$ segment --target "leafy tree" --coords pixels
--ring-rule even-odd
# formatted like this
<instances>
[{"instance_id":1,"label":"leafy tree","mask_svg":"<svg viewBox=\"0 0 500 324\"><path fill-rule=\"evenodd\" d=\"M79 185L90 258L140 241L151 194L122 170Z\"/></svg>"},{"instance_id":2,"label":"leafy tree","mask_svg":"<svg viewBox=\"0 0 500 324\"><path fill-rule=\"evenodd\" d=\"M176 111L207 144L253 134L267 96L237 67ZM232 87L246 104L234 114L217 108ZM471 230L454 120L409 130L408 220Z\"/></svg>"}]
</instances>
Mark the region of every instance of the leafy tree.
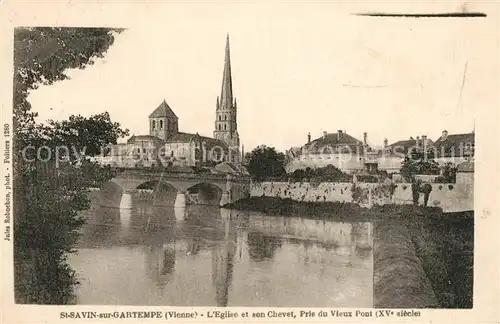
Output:
<instances>
[{"instance_id":1,"label":"leafy tree","mask_svg":"<svg viewBox=\"0 0 500 324\"><path fill-rule=\"evenodd\" d=\"M116 144L118 139L128 135L128 130L122 130L119 123L112 122L108 111L100 114L94 115L88 118L80 116L70 116L69 120L59 121L50 120L48 125L44 129L44 136L49 140L51 145L56 146L71 144L71 150L76 150L79 152L84 152L88 156L95 156L101 154L103 149L110 144Z\"/></svg>"},{"instance_id":2,"label":"leafy tree","mask_svg":"<svg viewBox=\"0 0 500 324\"><path fill-rule=\"evenodd\" d=\"M402 164L401 170L401 174L406 181L411 182L415 175L439 175L440 169L438 163L434 161L434 157L432 151L426 152L419 150L413 150L410 154L406 155Z\"/></svg>"},{"instance_id":3,"label":"leafy tree","mask_svg":"<svg viewBox=\"0 0 500 324\"><path fill-rule=\"evenodd\" d=\"M74 272L67 263L67 253L71 252L78 237L77 230L84 222L79 213L89 207L87 188L108 180L114 175L109 168L103 168L87 160L76 165L72 159L58 164L55 155L56 145L87 147L91 156L97 154L101 145L115 142L117 138L128 132L111 122L107 113L87 118L73 116L66 122L49 122L48 126L35 123L36 114L28 100L28 94L42 84L49 85L68 78L64 71L74 68L83 68L94 62L95 58L101 57L113 43L115 33L122 31L105 28L17 28L14 34L14 143L13 158L14 174L14 262L15 298L17 303L64 304L72 301L73 287L77 282ZM42 146L46 147L44 161L29 158ZM25 148L34 147L27 157Z\"/></svg>"},{"instance_id":4,"label":"leafy tree","mask_svg":"<svg viewBox=\"0 0 500 324\"><path fill-rule=\"evenodd\" d=\"M253 178L257 181L262 181L268 178L280 178L286 175L284 165L285 157L283 153L277 152L275 148L269 147L263 145L258 147L251 152L249 156L248 171Z\"/></svg>"}]
</instances>

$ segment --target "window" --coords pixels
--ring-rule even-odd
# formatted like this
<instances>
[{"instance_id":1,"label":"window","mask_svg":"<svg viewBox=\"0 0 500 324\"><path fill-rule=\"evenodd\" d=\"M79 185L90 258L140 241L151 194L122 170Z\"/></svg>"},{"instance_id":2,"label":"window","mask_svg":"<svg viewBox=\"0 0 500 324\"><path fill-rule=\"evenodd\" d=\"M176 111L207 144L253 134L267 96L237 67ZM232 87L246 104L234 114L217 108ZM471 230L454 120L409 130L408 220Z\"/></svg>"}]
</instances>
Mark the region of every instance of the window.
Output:
<instances>
[{"instance_id":1,"label":"window","mask_svg":"<svg viewBox=\"0 0 500 324\"><path fill-rule=\"evenodd\" d=\"M222 119L220 115L219 116L219 121L223 120Z\"/></svg>"},{"instance_id":2,"label":"window","mask_svg":"<svg viewBox=\"0 0 500 324\"><path fill-rule=\"evenodd\" d=\"M221 130L221 126L220 123L218 127L219 131Z\"/></svg>"},{"instance_id":3,"label":"window","mask_svg":"<svg viewBox=\"0 0 500 324\"><path fill-rule=\"evenodd\" d=\"M154 119L152 122L152 130L156 130L156 122Z\"/></svg>"},{"instance_id":4,"label":"window","mask_svg":"<svg viewBox=\"0 0 500 324\"><path fill-rule=\"evenodd\" d=\"M227 115L225 115L224 118L224 120L227 120Z\"/></svg>"},{"instance_id":5,"label":"window","mask_svg":"<svg viewBox=\"0 0 500 324\"><path fill-rule=\"evenodd\" d=\"M224 124L224 130L227 130L227 126L228 125Z\"/></svg>"},{"instance_id":6,"label":"window","mask_svg":"<svg viewBox=\"0 0 500 324\"><path fill-rule=\"evenodd\" d=\"M159 122L160 126L159 127L161 131L163 128L163 120L161 120Z\"/></svg>"}]
</instances>

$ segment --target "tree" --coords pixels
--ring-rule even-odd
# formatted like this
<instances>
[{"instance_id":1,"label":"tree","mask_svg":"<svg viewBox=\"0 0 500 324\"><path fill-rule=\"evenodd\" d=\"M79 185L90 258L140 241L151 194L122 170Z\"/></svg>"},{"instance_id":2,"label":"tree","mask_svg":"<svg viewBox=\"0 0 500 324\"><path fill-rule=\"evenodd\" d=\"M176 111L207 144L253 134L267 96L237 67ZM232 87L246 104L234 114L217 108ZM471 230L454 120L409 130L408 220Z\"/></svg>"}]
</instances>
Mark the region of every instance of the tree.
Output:
<instances>
[{"instance_id":1,"label":"tree","mask_svg":"<svg viewBox=\"0 0 500 324\"><path fill-rule=\"evenodd\" d=\"M415 175L438 175L440 171L439 166L434 160L434 155L433 157L432 151L426 152L419 150L414 150L409 154L405 156L402 165L401 170L401 174L407 182L411 182Z\"/></svg>"},{"instance_id":2,"label":"tree","mask_svg":"<svg viewBox=\"0 0 500 324\"><path fill-rule=\"evenodd\" d=\"M100 114L94 115L88 118L80 116L70 116L68 120L62 121L55 121L51 120L48 125L44 128L44 136L51 142L50 145L55 146L65 145L71 143L71 148L80 152L84 151L87 156L95 156L101 154L103 149L110 144L116 144L118 139L129 134L128 130L121 129L120 124L111 121L108 111Z\"/></svg>"},{"instance_id":3,"label":"tree","mask_svg":"<svg viewBox=\"0 0 500 324\"><path fill-rule=\"evenodd\" d=\"M87 118L75 115L65 122L50 122L47 126L35 123L36 114L28 100L28 93L42 84L49 85L68 78L64 71L74 68L84 68L103 55L113 43L115 33L122 31L105 28L17 28L14 34L14 135L13 147L14 185L13 213L14 223L14 263L15 297L17 303L64 304L72 301L73 287L77 282L74 272L67 263L67 253L71 253L78 236L77 230L84 223L79 213L88 208L87 188L109 180L113 175L109 168L104 168L85 160L77 166L70 160L58 164L54 153L57 145L87 147L90 155L98 153L97 146L114 142L120 136L126 134L127 130L121 130L118 124L111 122L107 113ZM26 149L29 145L35 149L45 147L46 160L25 158ZM97 136L105 136L100 139L93 137L94 131Z\"/></svg>"},{"instance_id":4,"label":"tree","mask_svg":"<svg viewBox=\"0 0 500 324\"><path fill-rule=\"evenodd\" d=\"M286 175L284 165L285 157L283 153L277 152L275 148L262 145L263 146L258 147L251 152L249 157L248 171L253 178L257 181L262 181L268 178L280 178Z\"/></svg>"},{"instance_id":5,"label":"tree","mask_svg":"<svg viewBox=\"0 0 500 324\"><path fill-rule=\"evenodd\" d=\"M450 162L448 162L443 166L442 170L442 174L444 178L445 182L450 183L455 183L456 181L456 174L458 169L456 165Z\"/></svg>"}]
</instances>

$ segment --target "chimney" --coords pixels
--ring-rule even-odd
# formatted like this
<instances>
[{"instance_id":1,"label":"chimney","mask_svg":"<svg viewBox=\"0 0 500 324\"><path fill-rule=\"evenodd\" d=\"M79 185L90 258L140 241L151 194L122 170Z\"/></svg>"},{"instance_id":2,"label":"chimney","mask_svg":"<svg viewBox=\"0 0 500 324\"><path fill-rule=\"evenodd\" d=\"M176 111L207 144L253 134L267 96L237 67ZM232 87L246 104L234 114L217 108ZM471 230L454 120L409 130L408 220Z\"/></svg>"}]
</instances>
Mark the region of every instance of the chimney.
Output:
<instances>
[{"instance_id":1,"label":"chimney","mask_svg":"<svg viewBox=\"0 0 500 324\"><path fill-rule=\"evenodd\" d=\"M367 134L365 131L363 134L363 143L366 147L367 143Z\"/></svg>"},{"instance_id":2,"label":"chimney","mask_svg":"<svg viewBox=\"0 0 500 324\"><path fill-rule=\"evenodd\" d=\"M310 143L311 141L311 136L310 131L307 136L307 143Z\"/></svg>"},{"instance_id":3,"label":"chimney","mask_svg":"<svg viewBox=\"0 0 500 324\"><path fill-rule=\"evenodd\" d=\"M426 147L427 145L426 146L427 141L427 137L426 135L422 135L422 147Z\"/></svg>"},{"instance_id":4,"label":"chimney","mask_svg":"<svg viewBox=\"0 0 500 324\"><path fill-rule=\"evenodd\" d=\"M441 140L446 140L447 136L448 136L448 132L447 130L443 130L442 133Z\"/></svg>"},{"instance_id":5,"label":"chimney","mask_svg":"<svg viewBox=\"0 0 500 324\"><path fill-rule=\"evenodd\" d=\"M387 147L388 145L388 140L386 137L384 140L384 147Z\"/></svg>"},{"instance_id":6,"label":"chimney","mask_svg":"<svg viewBox=\"0 0 500 324\"><path fill-rule=\"evenodd\" d=\"M342 130L338 130L337 133L337 138L339 141L343 132Z\"/></svg>"},{"instance_id":7,"label":"chimney","mask_svg":"<svg viewBox=\"0 0 500 324\"><path fill-rule=\"evenodd\" d=\"M419 148L420 146L420 138L418 135L416 138L416 147Z\"/></svg>"}]
</instances>

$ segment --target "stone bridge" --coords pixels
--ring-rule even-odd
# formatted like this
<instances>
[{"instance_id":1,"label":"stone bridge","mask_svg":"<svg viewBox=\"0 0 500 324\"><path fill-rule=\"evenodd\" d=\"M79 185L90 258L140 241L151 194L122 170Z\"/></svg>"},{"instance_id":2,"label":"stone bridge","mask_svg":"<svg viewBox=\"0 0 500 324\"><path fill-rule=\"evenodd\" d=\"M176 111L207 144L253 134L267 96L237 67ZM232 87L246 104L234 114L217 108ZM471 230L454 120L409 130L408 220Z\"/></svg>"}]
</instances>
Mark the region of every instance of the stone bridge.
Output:
<instances>
[{"instance_id":1,"label":"stone bridge","mask_svg":"<svg viewBox=\"0 0 500 324\"><path fill-rule=\"evenodd\" d=\"M172 172L165 170L143 169L134 168L132 169L120 169L118 175L101 188L101 205L105 205L123 208L132 208L132 195L144 191L152 193L154 202L161 203L162 205L182 208L189 204L199 204L223 206L227 204L249 196L250 192L250 177L227 174Z\"/></svg>"}]
</instances>

